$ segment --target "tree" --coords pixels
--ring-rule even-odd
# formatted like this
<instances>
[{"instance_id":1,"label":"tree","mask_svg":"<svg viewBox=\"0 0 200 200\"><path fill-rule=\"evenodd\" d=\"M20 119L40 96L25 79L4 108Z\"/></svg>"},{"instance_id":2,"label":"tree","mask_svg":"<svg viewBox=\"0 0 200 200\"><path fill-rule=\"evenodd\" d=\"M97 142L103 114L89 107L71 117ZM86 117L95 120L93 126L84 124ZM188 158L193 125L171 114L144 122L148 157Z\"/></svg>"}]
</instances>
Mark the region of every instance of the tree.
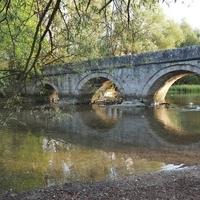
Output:
<instances>
[{"instance_id":1,"label":"tree","mask_svg":"<svg viewBox=\"0 0 200 200\"><path fill-rule=\"evenodd\" d=\"M193 30L189 24L185 21L183 20L180 26L184 34L184 40L180 45L181 47L186 46L192 45L196 45L200 44L200 30Z\"/></svg>"},{"instance_id":2,"label":"tree","mask_svg":"<svg viewBox=\"0 0 200 200\"><path fill-rule=\"evenodd\" d=\"M53 0L49 0L41 11L39 1L29 0L28 1L22 0L23 1L15 0L8 0L1 2L0 6L1 38L4 42L4 45L2 45L1 54L1 58L7 65L7 70L11 73L2 77L4 78L10 76L10 77L15 76L19 81L21 83L25 81L30 73L34 70L35 74L37 74L36 64L38 66L40 57L45 51L45 42L47 33L49 29L57 11L61 0L57 0L54 5ZM2 70L5 71L5 69Z\"/></svg>"}]
</instances>

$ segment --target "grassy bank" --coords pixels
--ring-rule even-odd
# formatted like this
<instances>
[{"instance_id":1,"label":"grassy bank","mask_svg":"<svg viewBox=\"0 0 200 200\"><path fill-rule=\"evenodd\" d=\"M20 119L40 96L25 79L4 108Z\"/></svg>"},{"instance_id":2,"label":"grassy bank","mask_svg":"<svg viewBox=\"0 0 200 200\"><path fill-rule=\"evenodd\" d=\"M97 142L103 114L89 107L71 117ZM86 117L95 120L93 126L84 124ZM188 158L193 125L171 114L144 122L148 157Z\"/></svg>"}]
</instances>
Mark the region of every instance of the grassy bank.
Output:
<instances>
[{"instance_id":1,"label":"grassy bank","mask_svg":"<svg viewBox=\"0 0 200 200\"><path fill-rule=\"evenodd\" d=\"M175 85L171 86L168 92L170 94L178 94L193 93L200 93L200 85L188 85L184 84L186 85L182 84L184 85Z\"/></svg>"}]
</instances>

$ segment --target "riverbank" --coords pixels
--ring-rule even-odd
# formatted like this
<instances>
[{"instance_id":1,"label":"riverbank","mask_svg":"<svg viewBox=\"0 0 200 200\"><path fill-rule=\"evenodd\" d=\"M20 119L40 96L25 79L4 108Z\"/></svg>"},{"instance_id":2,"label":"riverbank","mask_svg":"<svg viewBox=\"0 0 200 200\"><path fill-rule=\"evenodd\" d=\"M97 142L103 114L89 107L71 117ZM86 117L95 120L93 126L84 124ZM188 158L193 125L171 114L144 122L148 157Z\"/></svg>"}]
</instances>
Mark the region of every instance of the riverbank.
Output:
<instances>
[{"instance_id":1,"label":"riverbank","mask_svg":"<svg viewBox=\"0 0 200 200\"><path fill-rule=\"evenodd\" d=\"M184 84L180 84L182 85L172 85L169 90L168 93L169 94L176 94L174 95L181 94L199 94L200 92L200 86L196 84L197 85Z\"/></svg>"},{"instance_id":2,"label":"riverbank","mask_svg":"<svg viewBox=\"0 0 200 200\"><path fill-rule=\"evenodd\" d=\"M89 183L85 184L77 183L66 184L63 186L56 186L44 189L40 189L28 192L18 193L14 193L10 192L2 195L0 197L1 200L40 200L38 199L47 200L65 200L72 199L76 200L81 199L91 199L89 200L98 199L122 199L126 200L131 199L143 199L141 200L147 199L151 200L156 199L178 199L182 200L187 199L194 199L192 200L200 199L200 167L190 167L171 171L159 172L145 175L128 177L111 181L100 182L91 184Z\"/></svg>"}]
</instances>

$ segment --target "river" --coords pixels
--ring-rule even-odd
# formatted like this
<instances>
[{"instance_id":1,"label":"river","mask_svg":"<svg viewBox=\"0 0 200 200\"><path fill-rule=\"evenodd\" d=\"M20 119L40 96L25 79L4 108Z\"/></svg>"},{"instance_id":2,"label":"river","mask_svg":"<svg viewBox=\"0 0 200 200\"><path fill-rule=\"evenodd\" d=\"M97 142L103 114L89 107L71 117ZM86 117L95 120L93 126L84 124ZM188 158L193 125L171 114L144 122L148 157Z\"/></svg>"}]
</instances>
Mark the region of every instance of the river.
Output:
<instances>
[{"instance_id":1,"label":"river","mask_svg":"<svg viewBox=\"0 0 200 200\"><path fill-rule=\"evenodd\" d=\"M130 175L167 170L177 170L180 168L198 164L200 160L199 149L200 151L200 95L191 95L175 96L167 96L167 101L170 102L170 106L148 107L138 107L114 105L106 106L71 106L67 105L62 108L56 107L45 109L38 108L30 109L20 109L15 112L9 110L1 109L0 146L0 192L11 191L23 191L60 184L74 182L94 182L104 180L110 180Z\"/></svg>"}]
</instances>

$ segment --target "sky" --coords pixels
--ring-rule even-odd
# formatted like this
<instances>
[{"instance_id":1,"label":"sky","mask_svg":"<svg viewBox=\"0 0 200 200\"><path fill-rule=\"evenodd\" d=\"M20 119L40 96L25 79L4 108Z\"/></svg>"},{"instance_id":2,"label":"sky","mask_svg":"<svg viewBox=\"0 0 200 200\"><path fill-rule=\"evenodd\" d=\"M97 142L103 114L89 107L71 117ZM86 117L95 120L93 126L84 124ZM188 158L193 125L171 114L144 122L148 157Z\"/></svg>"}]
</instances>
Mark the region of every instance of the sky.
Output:
<instances>
[{"instance_id":1,"label":"sky","mask_svg":"<svg viewBox=\"0 0 200 200\"><path fill-rule=\"evenodd\" d=\"M177 22L181 22L182 19L184 19L194 28L200 29L200 0L178 0L176 1L178 2L174 3L174 0L170 0L173 1L168 5L165 3L161 3L161 7L163 8L164 12L169 18L174 20ZM184 1L184 3L182 2Z\"/></svg>"}]
</instances>

